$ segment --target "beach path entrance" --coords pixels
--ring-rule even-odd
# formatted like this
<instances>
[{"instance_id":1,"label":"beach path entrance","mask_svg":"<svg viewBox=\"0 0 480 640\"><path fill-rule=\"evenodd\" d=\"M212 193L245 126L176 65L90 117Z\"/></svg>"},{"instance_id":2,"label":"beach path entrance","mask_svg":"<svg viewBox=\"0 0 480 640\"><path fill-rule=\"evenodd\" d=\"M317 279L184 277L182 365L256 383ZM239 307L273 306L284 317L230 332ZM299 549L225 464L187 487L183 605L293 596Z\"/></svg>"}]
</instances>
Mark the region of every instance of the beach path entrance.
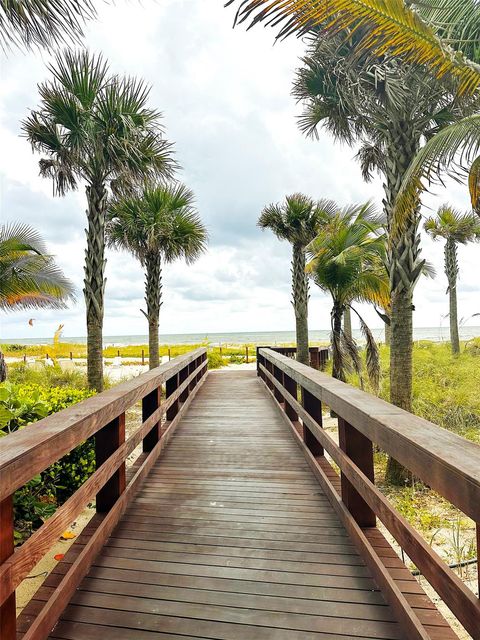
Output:
<instances>
[{"instance_id":1,"label":"beach path entrance","mask_svg":"<svg viewBox=\"0 0 480 640\"><path fill-rule=\"evenodd\" d=\"M268 349L261 349L257 370L206 371L205 351L177 367L174 383L166 377L166 401L148 383L141 391L144 412L143 453L123 477L119 465L100 493L101 509L46 580L17 621L16 638L70 640L161 640L172 639L276 640L417 639L447 640L457 637L412 574L377 527L374 512L342 470L341 477L324 450L330 444L317 440L314 421L320 429L322 408L313 388L314 380L324 380L324 390L339 383ZM341 425L339 447L365 478L370 474L363 440ZM311 385L295 386L286 371L311 378ZM111 445L110 458L123 447L121 440ZM122 432L110 419L110 436ZM166 421L157 422L163 400ZM457 601L467 609L462 592ZM463 619L477 615L471 608ZM136 400L134 382L128 388ZM351 452L355 436L358 446ZM164 371L173 370L168 362Z\"/></svg>"}]
</instances>

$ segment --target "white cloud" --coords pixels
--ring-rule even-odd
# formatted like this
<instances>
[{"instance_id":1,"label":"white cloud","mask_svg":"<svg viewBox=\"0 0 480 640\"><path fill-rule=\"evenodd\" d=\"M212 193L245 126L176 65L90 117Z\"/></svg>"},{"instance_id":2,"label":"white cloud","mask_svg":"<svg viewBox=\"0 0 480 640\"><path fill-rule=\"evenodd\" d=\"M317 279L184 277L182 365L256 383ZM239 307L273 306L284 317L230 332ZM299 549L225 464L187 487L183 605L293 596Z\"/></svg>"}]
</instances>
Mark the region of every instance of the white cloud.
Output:
<instances>
[{"instance_id":1,"label":"white cloud","mask_svg":"<svg viewBox=\"0 0 480 640\"><path fill-rule=\"evenodd\" d=\"M99 21L89 24L86 42L91 50L103 51L114 71L140 76L152 85L151 104L163 111L167 137L175 142L177 157L183 168L181 178L196 191L198 207L211 235L210 252L191 267L180 263L166 266L164 276L164 304L160 315L163 333L294 329L294 321L290 301L289 247L256 228L257 217L265 203L278 200L293 190L335 199L342 204L373 198L380 204L382 195L380 180L368 186L362 180L352 149L335 144L325 133L318 142L304 139L297 128L295 118L299 111L290 95L292 75L302 51L302 43L293 38L273 46L273 32L261 29L232 29L233 11L224 9L221 3L200 3L195 0L162 0L161 4L145 0L144 4L119 2L114 5L100 5ZM47 53L12 54L2 63L1 107L1 133L2 220L23 220L39 228L66 274L74 280L78 291L78 305L66 311L45 311L11 314L2 318L2 335L10 337L50 336L60 321L66 323L66 335L85 334L82 294L85 201L82 191L53 199L51 183L38 177L37 159L20 135L20 120L39 102L36 84L47 78ZM108 252L105 334L145 334L147 325L139 310L143 303L143 276L139 265L127 255ZM423 239L424 255L437 267L437 279L421 281L416 291L416 326L436 326L447 311L442 244ZM460 315L468 316L480 310L478 291L478 245L459 248L461 275L459 290ZM310 319L311 328L329 328L330 300L312 287ZM466 187L448 183L448 190L437 189L438 195L427 202L433 211L443 200L467 208ZM381 324L372 308L364 313L374 327ZM26 323L32 316L36 318L33 329Z\"/></svg>"}]
</instances>

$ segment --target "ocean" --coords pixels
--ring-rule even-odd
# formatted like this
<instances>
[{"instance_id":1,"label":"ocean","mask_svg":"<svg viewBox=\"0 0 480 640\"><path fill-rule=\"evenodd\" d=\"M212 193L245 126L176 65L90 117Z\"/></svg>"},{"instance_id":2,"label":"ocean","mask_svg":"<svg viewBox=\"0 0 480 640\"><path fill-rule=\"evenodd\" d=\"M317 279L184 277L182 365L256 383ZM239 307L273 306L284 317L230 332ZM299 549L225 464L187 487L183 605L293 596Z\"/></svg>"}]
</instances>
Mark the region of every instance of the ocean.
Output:
<instances>
[{"instance_id":1,"label":"ocean","mask_svg":"<svg viewBox=\"0 0 480 640\"><path fill-rule=\"evenodd\" d=\"M270 345L289 343L295 342L295 331L281 331L261 332L190 333L176 334L160 334L160 344L196 344L206 342L214 346L223 345L222 346L243 344ZM414 328L414 341L429 340L437 342L446 341L450 338L448 326L442 327L422 327ZM104 346L118 346L142 344L148 343L148 335L128 335L104 336ZM17 343L22 344L52 344L52 338L25 338L7 339L1 338L0 342L7 344ZM464 326L459 329L461 339L466 340L480 336L480 326ZM311 342L329 342L330 330L311 330L309 334ZM64 337L60 341L74 343L86 343L86 336ZM377 341L383 341L383 328L371 329ZM354 336L361 344L362 338L360 330L353 330Z\"/></svg>"}]
</instances>

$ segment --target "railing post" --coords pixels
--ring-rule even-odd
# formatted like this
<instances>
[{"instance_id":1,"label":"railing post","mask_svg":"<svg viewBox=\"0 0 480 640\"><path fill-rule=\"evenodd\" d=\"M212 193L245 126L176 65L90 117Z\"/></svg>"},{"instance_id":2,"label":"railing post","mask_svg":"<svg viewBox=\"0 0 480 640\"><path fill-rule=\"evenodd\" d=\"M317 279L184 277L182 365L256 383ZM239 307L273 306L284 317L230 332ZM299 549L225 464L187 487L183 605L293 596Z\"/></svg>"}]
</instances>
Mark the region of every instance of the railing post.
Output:
<instances>
[{"instance_id":1,"label":"railing post","mask_svg":"<svg viewBox=\"0 0 480 640\"><path fill-rule=\"evenodd\" d=\"M283 387L284 384L284 375L282 371L277 367L273 364L273 374L275 378L276 379L280 382ZM274 387L274 396L276 400L280 403L284 403L284 398L282 394L279 389L275 386Z\"/></svg>"},{"instance_id":2,"label":"railing post","mask_svg":"<svg viewBox=\"0 0 480 640\"><path fill-rule=\"evenodd\" d=\"M179 371L179 386L181 386L184 381L188 378L189 374L189 366L187 365ZM187 385L187 386L181 394L179 398L180 402L184 403L187 399L189 394L189 386L191 385Z\"/></svg>"},{"instance_id":3,"label":"railing post","mask_svg":"<svg viewBox=\"0 0 480 640\"><path fill-rule=\"evenodd\" d=\"M297 399L297 384L295 380L286 374L284 372L283 377L285 390L292 395L294 399ZM288 418L293 422L298 422L298 415L294 409L292 405L291 406L286 398L285 401L285 412Z\"/></svg>"},{"instance_id":4,"label":"railing post","mask_svg":"<svg viewBox=\"0 0 480 640\"><path fill-rule=\"evenodd\" d=\"M320 427L323 427L322 416L322 406L321 401L308 391L302 387L302 405L305 410ZM324 455L324 449L314 435L304 423L303 428L303 439L305 444L314 456L320 456Z\"/></svg>"},{"instance_id":5,"label":"railing post","mask_svg":"<svg viewBox=\"0 0 480 640\"><path fill-rule=\"evenodd\" d=\"M266 359L265 362L265 366L269 373L273 375L273 365L270 361ZM266 378L266 383L269 389L273 391L274 387L274 385L272 381L268 378Z\"/></svg>"},{"instance_id":6,"label":"railing post","mask_svg":"<svg viewBox=\"0 0 480 640\"><path fill-rule=\"evenodd\" d=\"M371 441L341 417L338 417L339 441L340 447L349 457L356 466L374 483L373 445ZM341 487L342 499L346 506L358 524L362 527L374 527L376 523L375 513L369 506L362 497L345 476L341 473Z\"/></svg>"},{"instance_id":7,"label":"railing post","mask_svg":"<svg viewBox=\"0 0 480 640\"><path fill-rule=\"evenodd\" d=\"M97 432L95 436L95 445L96 467L99 468L125 441L125 414L123 413L117 417ZM125 460L122 464L112 476L98 492L96 498L96 509L99 513L109 511L124 490L126 485Z\"/></svg>"},{"instance_id":8,"label":"railing post","mask_svg":"<svg viewBox=\"0 0 480 640\"><path fill-rule=\"evenodd\" d=\"M142 421L145 422L156 410L160 406L161 400L161 385L145 396L142 400ZM143 439L143 452L148 452L152 450L160 439L161 437L161 421L159 420L152 428L149 432Z\"/></svg>"},{"instance_id":9,"label":"railing post","mask_svg":"<svg viewBox=\"0 0 480 640\"><path fill-rule=\"evenodd\" d=\"M0 502L0 565L14 554L14 530L13 507L13 497L9 496ZM7 640L15 640L16 636L16 596L14 591L4 602L0 607L0 638Z\"/></svg>"},{"instance_id":10,"label":"railing post","mask_svg":"<svg viewBox=\"0 0 480 640\"><path fill-rule=\"evenodd\" d=\"M309 351L310 357L310 366L315 369L319 370L319 348L317 347L310 347Z\"/></svg>"},{"instance_id":11,"label":"railing post","mask_svg":"<svg viewBox=\"0 0 480 640\"><path fill-rule=\"evenodd\" d=\"M166 397L167 399L175 392L179 385L179 377L178 373L166 380ZM179 409L179 402L177 398L173 403L167 410L166 415L166 419L169 421L173 420L177 414ZM193 381L193 387L195 384Z\"/></svg>"}]
</instances>

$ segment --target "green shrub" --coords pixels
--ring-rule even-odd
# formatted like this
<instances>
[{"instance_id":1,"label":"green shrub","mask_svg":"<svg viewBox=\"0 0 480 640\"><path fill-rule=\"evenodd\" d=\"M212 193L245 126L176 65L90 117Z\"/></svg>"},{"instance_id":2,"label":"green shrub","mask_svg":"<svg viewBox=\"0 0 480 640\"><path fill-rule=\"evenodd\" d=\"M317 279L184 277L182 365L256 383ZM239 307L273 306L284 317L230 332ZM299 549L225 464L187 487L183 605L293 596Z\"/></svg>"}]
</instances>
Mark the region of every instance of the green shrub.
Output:
<instances>
[{"instance_id":1,"label":"green shrub","mask_svg":"<svg viewBox=\"0 0 480 640\"><path fill-rule=\"evenodd\" d=\"M207 356L208 362L208 369L217 369L223 367L225 363L224 362L223 357L218 353L213 352L209 352Z\"/></svg>"},{"instance_id":2,"label":"green shrub","mask_svg":"<svg viewBox=\"0 0 480 640\"><path fill-rule=\"evenodd\" d=\"M58 365L50 366L46 366L42 363L35 368L21 363L14 363L9 365L8 380L10 382L23 385L32 384L47 388L54 387L71 387L79 389L87 389L88 385L86 374L76 370L64 370Z\"/></svg>"},{"instance_id":3,"label":"green shrub","mask_svg":"<svg viewBox=\"0 0 480 640\"><path fill-rule=\"evenodd\" d=\"M229 358L230 365L231 364L241 364L245 363L246 359L246 357L242 355L235 354L231 354Z\"/></svg>"},{"instance_id":4,"label":"green shrub","mask_svg":"<svg viewBox=\"0 0 480 640\"><path fill-rule=\"evenodd\" d=\"M91 438L78 446L57 462L53 464L35 477L14 494L14 512L16 536L16 542L20 543L25 539L49 517L54 513L55 509L69 498L95 470L95 458L94 439ZM48 388L33 384L17 385L8 382L0 385L0 436L5 436L24 427L29 424L65 408L92 395L91 391L67 387L52 387Z\"/></svg>"}]
</instances>

